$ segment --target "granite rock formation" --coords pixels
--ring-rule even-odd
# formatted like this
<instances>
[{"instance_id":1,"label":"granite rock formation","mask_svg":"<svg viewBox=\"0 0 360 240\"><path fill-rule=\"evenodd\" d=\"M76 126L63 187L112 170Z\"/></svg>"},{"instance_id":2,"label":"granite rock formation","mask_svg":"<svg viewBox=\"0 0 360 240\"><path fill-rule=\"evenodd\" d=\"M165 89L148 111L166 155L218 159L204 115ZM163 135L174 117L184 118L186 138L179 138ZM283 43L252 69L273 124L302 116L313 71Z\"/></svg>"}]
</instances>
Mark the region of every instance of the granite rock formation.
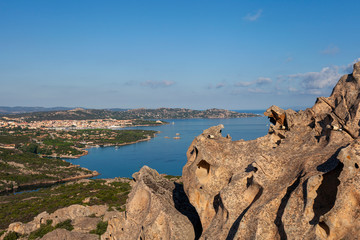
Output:
<instances>
[{"instance_id":1,"label":"granite rock formation","mask_svg":"<svg viewBox=\"0 0 360 240\"><path fill-rule=\"evenodd\" d=\"M33 221L27 223L15 222L9 225L9 226L5 233L1 237L0 235L0 240L4 239L7 233L14 232L21 234L23 236L29 236L33 232L40 229L41 225L46 224L50 219L53 227L59 223L70 219L74 228L71 232L64 229L57 229L45 235L42 239L67 239L71 240L90 239L96 239L100 238L97 235L88 233L92 230L96 229L97 223L101 221L102 218L106 219L107 216L113 212L108 212L108 206L104 205L84 206L75 204L68 207L62 208L55 211L55 212L50 214L46 212L41 213L35 217ZM22 237L22 239L26 239L26 237Z\"/></svg>"},{"instance_id":2,"label":"granite rock formation","mask_svg":"<svg viewBox=\"0 0 360 240\"><path fill-rule=\"evenodd\" d=\"M314 106L304 111L285 110L273 105L265 113L273 124L266 136L250 141L232 141L230 136L223 137L221 133L222 125L209 128L193 141L187 153L188 161L183 170L184 189L191 203L196 209L200 217L203 231L200 239L353 239L360 235L360 180L360 141L359 137L360 111L360 62L355 64L353 73L341 77L329 98L319 97Z\"/></svg>"},{"instance_id":3,"label":"granite rock formation","mask_svg":"<svg viewBox=\"0 0 360 240\"><path fill-rule=\"evenodd\" d=\"M133 187L126 204L126 212L122 212L113 216L108 222L107 232L101 238L102 240L149 239L193 239L198 238L201 231L197 225L199 220L195 210L190 204L182 188L181 184L167 180L161 176L154 170L145 166L138 172L133 175L134 180Z\"/></svg>"}]
</instances>

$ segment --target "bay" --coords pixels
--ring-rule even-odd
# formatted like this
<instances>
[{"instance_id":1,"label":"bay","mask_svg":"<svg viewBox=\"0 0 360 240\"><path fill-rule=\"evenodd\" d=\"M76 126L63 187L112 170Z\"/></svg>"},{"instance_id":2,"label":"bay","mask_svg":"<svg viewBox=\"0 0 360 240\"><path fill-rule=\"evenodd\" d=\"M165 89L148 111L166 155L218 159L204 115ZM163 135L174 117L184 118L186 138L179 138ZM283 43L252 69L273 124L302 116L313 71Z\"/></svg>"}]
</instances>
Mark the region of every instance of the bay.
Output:
<instances>
[{"instance_id":1,"label":"bay","mask_svg":"<svg viewBox=\"0 0 360 240\"><path fill-rule=\"evenodd\" d=\"M269 120L265 117L253 117L249 118L225 119L166 119L170 124L160 126L138 127L135 129L142 129L160 131L155 138L148 141L117 147L109 147L89 148L89 154L78 159L66 159L70 162L92 170L97 170L101 175L96 178L130 177L135 172L139 171L142 166L146 165L157 170L160 173L165 173L171 175L182 175L182 169L186 162L186 152L192 141L206 129L212 126L223 124L224 128L222 132L223 137L230 133L233 141L242 139L247 140L255 139L262 136L266 135L269 127ZM174 139L177 135L181 139Z\"/></svg>"}]
</instances>

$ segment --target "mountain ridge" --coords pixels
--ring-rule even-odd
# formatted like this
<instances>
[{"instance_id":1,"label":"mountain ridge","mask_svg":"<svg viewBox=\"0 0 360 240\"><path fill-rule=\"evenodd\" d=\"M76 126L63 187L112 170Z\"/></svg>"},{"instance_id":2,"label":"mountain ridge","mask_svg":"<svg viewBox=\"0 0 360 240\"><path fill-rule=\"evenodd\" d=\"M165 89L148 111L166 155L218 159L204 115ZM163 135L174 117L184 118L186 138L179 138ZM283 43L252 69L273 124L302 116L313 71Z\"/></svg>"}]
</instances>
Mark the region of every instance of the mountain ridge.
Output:
<instances>
[{"instance_id":1,"label":"mountain ridge","mask_svg":"<svg viewBox=\"0 0 360 240\"><path fill-rule=\"evenodd\" d=\"M76 120L99 119L106 119L110 118L117 119L173 119L196 118L229 118L252 117L256 117L261 115L250 113L242 113L221 109L214 108L205 110L195 110L183 108L169 108L147 109L144 108L132 109L121 111L115 111L107 109L96 109L74 108L76 109L53 111L47 111L11 114L3 114L2 117L18 119L29 121L52 120Z\"/></svg>"}]
</instances>

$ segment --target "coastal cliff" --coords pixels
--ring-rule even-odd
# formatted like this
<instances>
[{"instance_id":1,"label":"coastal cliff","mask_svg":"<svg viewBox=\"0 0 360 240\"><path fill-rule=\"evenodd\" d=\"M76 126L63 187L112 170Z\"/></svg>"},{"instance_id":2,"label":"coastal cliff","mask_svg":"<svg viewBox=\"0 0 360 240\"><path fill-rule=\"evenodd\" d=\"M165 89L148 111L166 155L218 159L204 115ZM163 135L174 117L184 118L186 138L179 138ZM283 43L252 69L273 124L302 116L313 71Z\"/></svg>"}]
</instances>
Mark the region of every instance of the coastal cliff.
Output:
<instances>
[{"instance_id":1,"label":"coastal cliff","mask_svg":"<svg viewBox=\"0 0 360 240\"><path fill-rule=\"evenodd\" d=\"M184 167L181 181L175 182L165 179L155 171L145 166L137 173L133 174L132 189L126 204L126 212L115 212L107 217L108 225L106 232L100 238L104 240L133 239L295 239L356 239L360 232L360 138L360 61L354 65L353 73L342 77L334 88L331 97L319 97L314 106L303 111L284 110L276 106L271 106L265 113L272 123L267 135L251 141L232 141L229 135L224 137L221 133L222 125L211 127L195 138L187 152L188 161Z\"/></svg>"}]
</instances>

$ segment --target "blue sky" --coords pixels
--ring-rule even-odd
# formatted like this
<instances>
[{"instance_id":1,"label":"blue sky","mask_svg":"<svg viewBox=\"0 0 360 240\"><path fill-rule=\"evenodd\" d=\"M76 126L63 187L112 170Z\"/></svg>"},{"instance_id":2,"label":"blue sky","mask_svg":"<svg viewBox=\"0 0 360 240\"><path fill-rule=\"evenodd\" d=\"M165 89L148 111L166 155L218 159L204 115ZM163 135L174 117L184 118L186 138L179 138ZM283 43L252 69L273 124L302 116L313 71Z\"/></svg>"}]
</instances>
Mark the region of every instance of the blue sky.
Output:
<instances>
[{"instance_id":1,"label":"blue sky","mask_svg":"<svg viewBox=\"0 0 360 240\"><path fill-rule=\"evenodd\" d=\"M340 76L351 71L351 65L360 57L358 15L360 1L269 1L155 0L113 1L68 0L0 0L0 106L61 106L99 108L117 107L122 108L137 108L180 107L198 109L215 108L236 109L264 109L272 105L283 107L302 108L312 106L318 96L328 96Z\"/></svg>"}]
</instances>

